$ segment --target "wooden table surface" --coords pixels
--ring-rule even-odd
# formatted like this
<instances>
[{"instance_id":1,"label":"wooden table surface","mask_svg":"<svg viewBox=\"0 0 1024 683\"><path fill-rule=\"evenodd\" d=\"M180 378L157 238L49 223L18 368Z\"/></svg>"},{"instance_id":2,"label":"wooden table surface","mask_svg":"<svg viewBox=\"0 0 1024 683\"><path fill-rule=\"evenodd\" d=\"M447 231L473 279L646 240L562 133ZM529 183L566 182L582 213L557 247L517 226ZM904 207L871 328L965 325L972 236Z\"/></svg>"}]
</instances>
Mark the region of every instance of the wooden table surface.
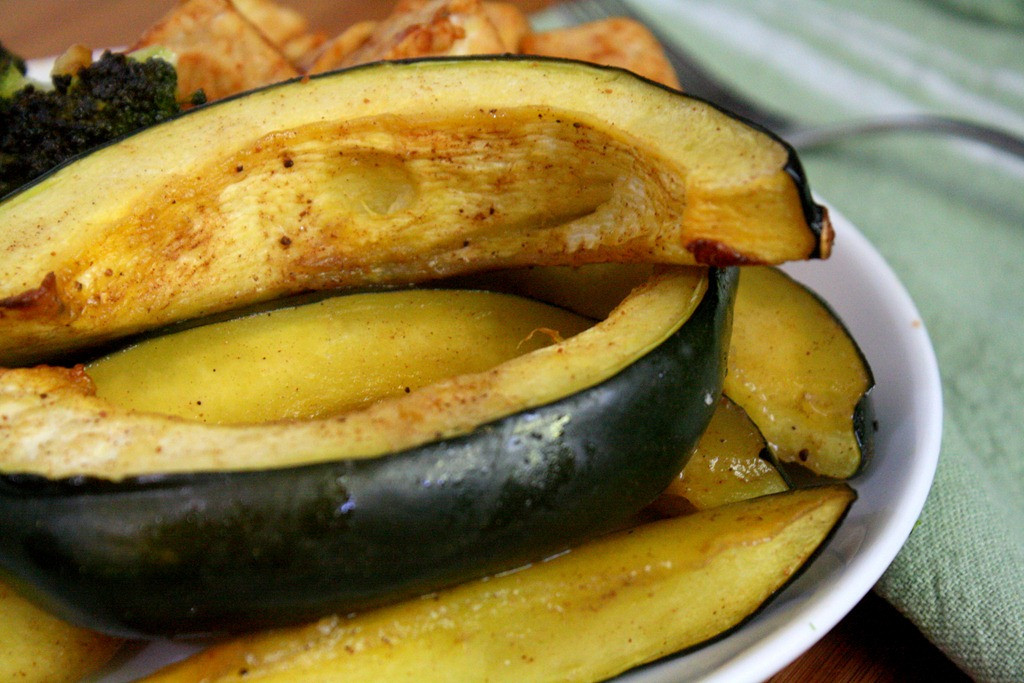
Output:
<instances>
[{"instance_id":1,"label":"wooden table surface","mask_svg":"<svg viewBox=\"0 0 1024 683\"><path fill-rule=\"evenodd\" d=\"M771 679L772 683L819 682L950 681L969 680L890 605L873 594L869 594L830 632L809 651ZM25 58L45 57L61 53L74 42L92 47L126 45L170 8L175 0L143 2L136 0L0 0L0 42ZM296 8L308 17L312 26L333 36L355 20L384 16L393 3L389 0L362 2L355 0L281 0L283 4ZM529 12L552 4L552 0L519 0L515 2Z\"/></svg>"}]
</instances>

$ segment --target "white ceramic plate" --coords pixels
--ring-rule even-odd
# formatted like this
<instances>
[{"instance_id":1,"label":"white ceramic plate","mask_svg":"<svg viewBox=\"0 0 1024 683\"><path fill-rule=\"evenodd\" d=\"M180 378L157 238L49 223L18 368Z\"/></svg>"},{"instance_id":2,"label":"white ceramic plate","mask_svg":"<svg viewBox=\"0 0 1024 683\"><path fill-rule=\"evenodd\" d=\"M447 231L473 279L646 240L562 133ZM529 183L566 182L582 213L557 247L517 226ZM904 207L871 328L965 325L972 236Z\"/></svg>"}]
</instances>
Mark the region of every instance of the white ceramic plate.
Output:
<instances>
[{"instance_id":1,"label":"white ceramic plate","mask_svg":"<svg viewBox=\"0 0 1024 683\"><path fill-rule=\"evenodd\" d=\"M862 599L896 556L918 518L934 476L941 436L942 408L940 379L934 351L913 301L883 258L857 229L834 210L830 210L837 234L835 254L827 261L791 264L785 270L820 294L841 316L872 365L876 381L873 397L878 424L875 457L866 471L851 482L860 495L842 526L813 564L759 615L726 638L688 654L670 658L623 675L622 681L645 683L683 680L725 683L760 682L786 666L821 638ZM124 654L115 668L98 678L97 683L118 683L131 680L197 650L193 647L160 641ZM52 61L30 61L30 75L45 80Z\"/></svg>"}]
</instances>

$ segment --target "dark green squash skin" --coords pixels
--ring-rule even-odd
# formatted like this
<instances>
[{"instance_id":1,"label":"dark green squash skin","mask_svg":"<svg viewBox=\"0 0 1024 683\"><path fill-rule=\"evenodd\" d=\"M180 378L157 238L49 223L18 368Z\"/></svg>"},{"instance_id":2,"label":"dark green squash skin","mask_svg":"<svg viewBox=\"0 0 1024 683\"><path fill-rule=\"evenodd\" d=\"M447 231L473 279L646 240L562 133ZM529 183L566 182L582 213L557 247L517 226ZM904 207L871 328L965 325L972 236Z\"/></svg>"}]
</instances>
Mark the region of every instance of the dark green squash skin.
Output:
<instances>
[{"instance_id":1,"label":"dark green squash skin","mask_svg":"<svg viewBox=\"0 0 1024 683\"><path fill-rule=\"evenodd\" d=\"M51 480L37 475L9 474L0 477L0 566L26 593L71 621L112 634L142 636L221 633L290 623L375 606L537 560L617 526L651 500L676 476L710 419L722 387L737 275L734 269L711 269L709 290L689 320L665 342L606 381L558 401L483 425L468 435L382 457L249 472L205 472L134 477L117 482L85 477Z\"/></svg>"}]
</instances>

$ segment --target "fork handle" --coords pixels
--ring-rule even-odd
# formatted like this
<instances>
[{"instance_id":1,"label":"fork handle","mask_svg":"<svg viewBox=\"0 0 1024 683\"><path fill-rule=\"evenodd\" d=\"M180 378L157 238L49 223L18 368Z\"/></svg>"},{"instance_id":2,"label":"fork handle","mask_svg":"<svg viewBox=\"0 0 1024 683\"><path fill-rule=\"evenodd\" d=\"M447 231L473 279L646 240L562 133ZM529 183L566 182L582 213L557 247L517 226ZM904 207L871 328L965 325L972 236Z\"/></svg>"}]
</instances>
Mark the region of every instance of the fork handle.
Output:
<instances>
[{"instance_id":1,"label":"fork handle","mask_svg":"<svg viewBox=\"0 0 1024 683\"><path fill-rule=\"evenodd\" d=\"M911 130L956 136L988 144L996 149L1024 159L1024 139L1007 131L962 119L944 116L921 114L908 114L883 117L830 125L796 127L780 135L794 147L803 150L818 148L851 136L887 133Z\"/></svg>"}]
</instances>

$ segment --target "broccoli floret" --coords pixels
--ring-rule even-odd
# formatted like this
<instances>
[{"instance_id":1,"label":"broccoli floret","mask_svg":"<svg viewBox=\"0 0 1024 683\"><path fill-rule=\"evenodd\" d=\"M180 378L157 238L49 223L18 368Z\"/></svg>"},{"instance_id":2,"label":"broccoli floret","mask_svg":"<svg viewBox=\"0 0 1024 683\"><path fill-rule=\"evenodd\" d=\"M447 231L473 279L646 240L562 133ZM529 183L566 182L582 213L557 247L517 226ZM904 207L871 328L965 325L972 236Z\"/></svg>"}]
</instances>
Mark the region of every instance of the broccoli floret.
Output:
<instances>
[{"instance_id":1,"label":"broccoli floret","mask_svg":"<svg viewBox=\"0 0 1024 683\"><path fill-rule=\"evenodd\" d=\"M8 97L29 83L26 77L26 64L24 60L8 50L0 43L0 98Z\"/></svg>"},{"instance_id":2,"label":"broccoli floret","mask_svg":"<svg viewBox=\"0 0 1024 683\"><path fill-rule=\"evenodd\" d=\"M53 90L27 85L6 97L0 96L0 197L5 195L80 153L106 142L172 117L181 110L176 98L177 74L174 65L165 59L153 56L137 59L118 53L105 52L99 60L71 75L53 76ZM17 70L19 62L12 56L12 62Z\"/></svg>"},{"instance_id":3,"label":"broccoli floret","mask_svg":"<svg viewBox=\"0 0 1024 683\"><path fill-rule=\"evenodd\" d=\"M26 64L24 59L8 50L1 42L0 45L0 71L6 70L8 66L12 66L23 76L26 72Z\"/></svg>"}]
</instances>

